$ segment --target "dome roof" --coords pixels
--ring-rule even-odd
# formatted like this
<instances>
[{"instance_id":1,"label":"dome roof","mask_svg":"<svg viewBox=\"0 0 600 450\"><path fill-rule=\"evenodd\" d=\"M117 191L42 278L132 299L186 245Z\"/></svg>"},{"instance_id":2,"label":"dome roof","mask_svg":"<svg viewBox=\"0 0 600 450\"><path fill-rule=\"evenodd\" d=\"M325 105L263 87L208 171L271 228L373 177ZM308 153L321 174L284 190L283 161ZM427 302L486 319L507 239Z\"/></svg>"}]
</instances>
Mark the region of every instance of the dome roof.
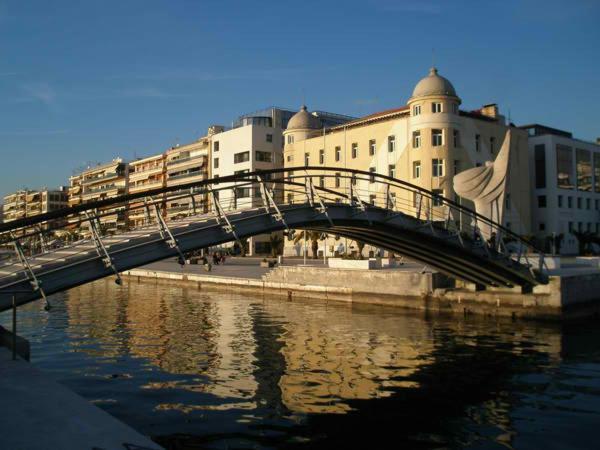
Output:
<instances>
[{"instance_id":1,"label":"dome roof","mask_svg":"<svg viewBox=\"0 0 600 450\"><path fill-rule=\"evenodd\" d=\"M451 82L447 79L439 75L436 68L432 67L430 70L429 75L421 79L417 84L414 89L411 99L418 97L433 95L444 95L457 97L456 92Z\"/></svg>"},{"instance_id":2,"label":"dome roof","mask_svg":"<svg viewBox=\"0 0 600 450\"><path fill-rule=\"evenodd\" d=\"M298 129L320 129L321 125L320 120L315 116L309 113L306 106L302 104L300 111L290 118L287 126L287 130Z\"/></svg>"}]
</instances>

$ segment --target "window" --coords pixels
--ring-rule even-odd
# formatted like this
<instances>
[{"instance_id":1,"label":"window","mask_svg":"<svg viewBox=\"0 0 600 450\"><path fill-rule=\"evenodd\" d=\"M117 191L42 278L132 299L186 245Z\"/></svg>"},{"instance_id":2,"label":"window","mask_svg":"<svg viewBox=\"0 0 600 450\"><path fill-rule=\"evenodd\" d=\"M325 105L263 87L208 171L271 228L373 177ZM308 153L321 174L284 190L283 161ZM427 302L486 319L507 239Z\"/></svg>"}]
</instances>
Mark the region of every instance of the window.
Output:
<instances>
[{"instance_id":1,"label":"window","mask_svg":"<svg viewBox=\"0 0 600 450\"><path fill-rule=\"evenodd\" d=\"M537 197L538 203L538 207L541 208L546 208L547 202L546 196L544 195L540 195Z\"/></svg>"},{"instance_id":2,"label":"window","mask_svg":"<svg viewBox=\"0 0 600 450\"><path fill-rule=\"evenodd\" d=\"M561 208L563 207L563 197L562 195L558 195L557 200L558 207Z\"/></svg>"},{"instance_id":3,"label":"window","mask_svg":"<svg viewBox=\"0 0 600 450\"><path fill-rule=\"evenodd\" d=\"M374 206L375 204L376 199L376 195L374 194L370 194L369 197L369 203Z\"/></svg>"},{"instance_id":4,"label":"window","mask_svg":"<svg viewBox=\"0 0 600 450\"><path fill-rule=\"evenodd\" d=\"M494 154L495 150L495 137L490 137L490 153L493 154Z\"/></svg>"},{"instance_id":5,"label":"window","mask_svg":"<svg viewBox=\"0 0 600 450\"><path fill-rule=\"evenodd\" d=\"M433 129L432 132L432 145L435 146L439 146L443 145L443 137L442 130L438 129Z\"/></svg>"},{"instance_id":6,"label":"window","mask_svg":"<svg viewBox=\"0 0 600 450\"><path fill-rule=\"evenodd\" d=\"M357 157L358 153L358 144L356 143L352 143L351 148L351 154L353 159L355 159Z\"/></svg>"},{"instance_id":7,"label":"window","mask_svg":"<svg viewBox=\"0 0 600 450\"><path fill-rule=\"evenodd\" d=\"M266 134L266 142L273 142L273 135L271 134Z\"/></svg>"},{"instance_id":8,"label":"window","mask_svg":"<svg viewBox=\"0 0 600 450\"><path fill-rule=\"evenodd\" d=\"M591 232L591 226L592 228L591 222L589 222L587 223L587 227L586 231L588 232Z\"/></svg>"},{"instance_id":9,"label":"window","mask_svg":"<svg viewBox=\"0 0 600 450\"><path fill-rule=\"evenodd\" d=\"M243 170L239 170L234 172L235 175L239 175L249 173L249 169L245 169Z\"/></svg>"},{"instance_id":10,"label":"window","mask_svg":"<svg viewBox=\"0 0 600 450\"><path fill-rule=\"evenodd\" d=\"M288 193L287 196L287 200L288 204L293 204L293 193Z\"/></svg>"},{"instance_id":11,"label":"window","mask_svg":"<svg viewBox=\"0 0 600 450\"><path fill-rule=\"evenodd\" d=\"M539 223L539 231L545 231L545 223Z\"/></svg>"},{"instance_id":12,"label":"window","mask_svg":"<svg viewBox=\"0 0 600 450\"><path fill-rule=\"evenodd\" d=\"M420 148L421 146L421 136L420 131L416 130L418 131L413 131L412 138L413 136L413 148Z\"/></svg>"},{"instance_id":13,"label":"window","mask_svg":"<svg viewBox=\"0 0 600 450\"><path fill-rule=\"evenodd\" d=\"M234 154L234 162L235 164L249 161L250 157L250 152L248 151L244 152L242 152L240 153Z\"/></svg>"},{"instance_id":14,"label":"window","mask_svg":"<svg viewBox=\"0 0 600 450\"><path fill-rule=\"evenodd\" d=\"M567 200L568 206L568 208L573 208L573 200L572 202L573 198L570 196L568 196Z\"/></svg>"},{"instance_id":15,"label":"window","mask_svg":"<svg viewBox=\"0 0 600 450\"><path fill-rule=\"evenodd\" d=\"M589 210L591 209L591 200L592 199L588 198L586 200L586 209Z\"/></svg>"},{"instance_id":16,"label":"window","mask_svg":"<svg viewBox=\"0 0 600 450\"><path fill-rule=\"evenodd\" d=\"M460 146L459 131L459 130L454 129L453 132L453 145L456 149L457 148Z\"/></svg>"},{"instance_id":17,"label":"window","mask_svg":"<svg viewBox=\"0 0 600 450\"><path fill-rule=\"evenodd\" d=\"M477 134L475 136L475 150L478 152L480 152L480 136L481 135Z\"/></svg>"},{"instance_id":18,"label":"window","mask_svg":"<svg viewBox=\"0 0 600 450\"><path fill-rule=\"evenodd\" d=\"M250 188L246 187L244 188L235 188L235 197L238 198L246 198L250 197Z\"/></svg>"},{"instance_id":19,"label":"window","mask_svg":"<svg viewBox=\"0 0 600 450\"><path fill-rule=\"evenodd\" d=\"M582 199L579 197L577 197L577 209L582 209Z\"/></svg>"},{"instance_id":20,"label":"window","mask_svg":"<svg viewBox=\"0 0 600 450\"><path fill-rule=\"evenodd\" d=\"M573 156L571 147L560 145L556 146L557 184L559 188L568 189L573 189L574 185L573 174Z\"/></svg>"},{"instance_id":21,"label":"window","mask_svg":"<svg viewBox=\"0 0 600 450\"><path fill-rule=\"evenodd\" d=\"M413 191L413 207L419 207L421 206L422 198L421 194L417 191Z\"/></svg>"},{"instance_id":22,"label":"window","mask_svg":"<svg viewBox=\"0 0 600 450\"><path fill-rule=\"evenodd\" d=\"M395 136L393 135L389 136L388 137L388 151L390 152L394 152L395 150Z\"/></svg>"},{"instance_id":23,"label":"window","mask_svg":"<svg viewBox=\"0 0 600 450\"><path fill-rule=\"evenodd\" d=\"M443 191L439 189L436 189L432 190L433 195L432 198L432 205L435 207L443 206Z\"/></svg>"},{"instance_id":24,"label":"window","mask_svg":"<svg viewBox=\"0 0 600 450\"><path fill-rule=\"evenodd\" d=\"M573 224L574 226L573 222L569 221L571 222L568 222L568 228L569 232L573 232Z\"/></svg>"},{"instance_id":25,"label":"window","mask_svg":"<svg viewBox=\"0 0 600 450\"><path fill-rule=\"evenodd\" d=\"M459 110L458 104L454 103L452 105L452 110L454 114L458 114Z\"/></svg>"},{"instance_id":26,"label":"window","mask_svg":"<svg viewBox=\"0 0 600 450\"><path fill-rule=\"evenodd\" d=\"M442 159L432 159L432 176L435 177L440 177L444 176L444 160Z\"/></svg>"},{"instance_id":27,"label":"window","mask_svg":"<svg viewBox=\"0 0 600 450\"><path fill-rule=\"evenodd\" d=\"M287 142L288 144L292 144L294 141L294 136L292 135L288 135L287 138Z\"/></svg>"},{"instance_id":28,"label":"window","mask_svg":"<svg viewBox=\"0 0 600 450\"><path fill-rule=\"evenodd\" d=\"M375 181L375 176L374 176L376 169L374 167L370 167L369 170L369 172L373 175L370 175L370 183L374 183Z\"/></svg>"},{"instance_id":29,"label":"window","mask_svg":"<svg viewBox=\"0 0 600 450\"><path fill-rule=\"evenodd\" d=\"M369 155L373 156L376 152L376 140L373 139L369 141Z\"/></svg>"},{"instance_id":30,"label":"window","mask_svg":"<svg viewBox=\"0 0 600 450\"><path fill-rule=\"evenodd\" d=\"M582 149L576 149L576 169L577 189L581 191L592 191L592 164L591 155L590 151Z\"/></svg>"},{"instance_id":31,"label":"window","mask_svg":"<svg viewBox=\"0 0 600 450\"><path fill-rule=\"evenodd\" d=\"M319 164L324 164L325 162L325 153L324 149L320 149L322 150L319 150Z\"/></svg>"},{"instance_id":32,"label":"window","mask_svg":"<svg viewBox=\"0 0 600 450\"><path fill-rule=\"evenodd\" d=\"M310 155L309 153L305 153L304 156L304 162L305 166L309 166L310 164Z\"/></svg>"},{"instance_id":33,"label":"window","mask_svg":"<svg viewBox=\"0 0 600 450\"><path fill-rule=\"evenodd\" d=\"M578 222L578 231L581 232L583 231L583 224L582 222Z\"/></svg>"},{"instance_id":34,"label":"window","mask_svg":"<svg viewBox=\"0 0 600 450\"><path fill-rule=\"evenodd\" d=\"M600 208L600 202L597 198L595 201L595 210L599 210Z\"/></svg>"},{"instance_id":35,"label":"window","mask_svg":"<svg viewBox=\"0 0 600 450\"><path fill-rule=\"evenodd\" d=\"M541 189L546 188L546 172L545 149L545 144L540 144L534 146L535 172L535 184L536 188Z\"/></svg>"},{"instance_id":36,"label":"window","mask_svg":"<svg viewBox=\"0 0 600 450\"><path fill-rule=\"evenodd\" d=\"M340 173L336 173L335 176L335 187L338 188L340 187Z\"/></svg>"},{"instance_id":37,"label":"window","mask_svg":"<svg viewBox=\"0 0 600 450\"><path fill-rule=\"evenodd\" d=\"M455 175L459 173L460 169L460 161L458 160L454 160L453 165L453 174Z\"/></svg>"},{"instance_id":38,"label":"window","mask_svg":"<svg viewBox=\"0 0 600 450\"><path fill-rule=\"evenodd\" d=\"M218 152L219 150L220 144L219 146L219 141L215 141L214 143L213 141L213 150L214 152Z\"/></svg>"},{"instance_id":39,"label":"window","mask_svg":"<svg viewBox=\"0 0 600 450\"><path fill-rule=\"evenodd\" d=\"M325 186L325 178L324 176L320 176L319 179L319 186L322 188L326 187Z\"/></svg>"},{"instance_id":40,"label":"window","mask_svg":"<svg viewBox=\"0 0 600 450\"><path fill-rule=\"evenodd\" d=\"M413 116L416 116L421 114L421 105L414 105L413 108Z\"/></svg>"},{"instance_id":41,"label":"window","mask_svg":"<svg viewBox=\"0 0 600 450\"><path fill-rule=\"evenodd\" d=\"M213 163L213 167L216 169L220 168L219 167L219 158L214 158Z\"/></svg>"},{"instance_id":42,"label":"window","mask_svg":"<svg viewBox=\"0 0 600 450\"><path fill-rule=\"evenodd\" d=\"M511 198L509 193L508 192L505 196L505 208L506 210L510 210L511 208Z\"/></svg>"},{"instance_id":43,"label":"window","mask_svg":"<svg viewBox=\"0 0 600 450\"><path fill-rule=\"evenodd\" d=\"M287 158L287 162L292 162L293 160L293 155L288 155Z\"/></svg>"},{"instance_id":44,"label":"window","mask_svg":"<svg viewBox=\"0 0 600 450\"><path fill-rule=\"evenodd\" d=\"M420 178L421 172L421 165L420 161L414 161L413 164L413 178Z\"/></svg>"},{"instance_id":45,"label":"window","mask_svg":"<svg viewBox=\"0 0 600 450\"><path fill-rule=\"evenodd\" d=\"M256 151L256 161L263 162L272 162L272 152Z\"/></svg>"},{"instance_id":46,"label":"window","mask_svg":"<svg viewBox=\"0 0 600 450\"><path fill-rule=\"evenodd\" d=\"M432 105L432 113L441 113L442 111L442 103L437 102L433 102Z\"/></svg>"},{"instance_id":47,"label":"window","mask_svg":"<svg viewBox=\"0 0 600 450\"><path fill-rule=\"evenodd\" d=\"M336 146L335 149L335 162L340 161L341 157L341 148L340 146Z\"/></svg>"},{"instance_id":48,"label":"window","mask_svg":"<svg viewBox=\"0 0 600 450\"><path fill-rule=\"evenodd\" d=\"M388 168L388 176L394 178L395 178L395 169L396 169L395 165L389 165Z\"/></svg>"},{"instance_id":49,"label":"window","mask_svg":"<svg viewBox=\"0 0 600 450\"><path fill-rule=\"evenodd\" d=\"M596 192L600 192L600 152L594 152L593 155L594 177L594 191Z\"/></svg>"}]
</instances>

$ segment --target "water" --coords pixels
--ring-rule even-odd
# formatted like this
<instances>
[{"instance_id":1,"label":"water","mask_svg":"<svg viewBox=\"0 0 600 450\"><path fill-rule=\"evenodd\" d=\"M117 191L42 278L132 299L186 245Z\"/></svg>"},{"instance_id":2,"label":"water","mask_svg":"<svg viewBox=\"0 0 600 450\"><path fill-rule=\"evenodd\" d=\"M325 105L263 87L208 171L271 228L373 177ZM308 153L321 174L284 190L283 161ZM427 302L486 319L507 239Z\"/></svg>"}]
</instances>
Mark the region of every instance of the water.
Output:
<instances>
[{"instance_id":1,"label":"water","mask_svg":"<svg viewBox=\"0 0 600 450\"><path fill-rule=\"evenodd\" d=\"M87 399L158 442L173 449L226 448L386 448L435 449L455 448L488 449L594 449L600 415L600 332L597 321L566 326L410 313L400 310L262 298L252 295L206 292L174 286L129 282L120 288L109 280L100 280L52 298L53 310L46 314L40 301L19 309L20 333L32 341L32 362ZM8 313L1 314L0 321L6 326L11 322Z\"/></svg>"}]
</instances>

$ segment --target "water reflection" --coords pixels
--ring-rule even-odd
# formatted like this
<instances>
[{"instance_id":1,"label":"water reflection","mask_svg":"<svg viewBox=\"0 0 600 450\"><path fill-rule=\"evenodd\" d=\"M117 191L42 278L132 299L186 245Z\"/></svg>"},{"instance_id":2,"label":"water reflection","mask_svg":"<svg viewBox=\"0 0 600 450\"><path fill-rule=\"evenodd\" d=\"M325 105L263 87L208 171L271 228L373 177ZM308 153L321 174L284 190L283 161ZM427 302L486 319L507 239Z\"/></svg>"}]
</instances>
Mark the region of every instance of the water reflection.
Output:
<instances>
[{"instance_id":1,"label":"water reflection","mask_svg":"<svg viewBox=\"0 0 600 450\"><path fill-rule=\"evenodd\" d=\"M598 338L595 327L577 327L565 330L553 325L409 314L390 309L360 307L316 302L295 302L210 292L161 284L130 282L121 287L106 279L71 290L53 299L55 308L47 315L37 303L21 310L21 330L32 339L34 362L101 407L172 448L283 447L377 446L389 441L412 448L440 448L470 446L476 448L512 448L527 440L532 411L541 416L537 402L552 387L558 392L545 399L545 406L598 417L600 385ZM562 391L586 397L586 402L566 400ZM582 377L579 359L586 359L588 373ZM530 448L536 448L541 440L533 440Z\"/></svg>"}]
</instances>

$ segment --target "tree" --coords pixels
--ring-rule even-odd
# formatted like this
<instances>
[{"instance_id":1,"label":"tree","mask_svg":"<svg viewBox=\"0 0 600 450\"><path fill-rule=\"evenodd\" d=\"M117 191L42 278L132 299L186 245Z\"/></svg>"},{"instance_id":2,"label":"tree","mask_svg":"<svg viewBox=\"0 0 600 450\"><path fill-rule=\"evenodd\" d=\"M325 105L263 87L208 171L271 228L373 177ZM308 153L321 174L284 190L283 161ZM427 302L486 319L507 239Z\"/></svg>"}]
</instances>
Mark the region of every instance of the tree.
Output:
<instances>
[{"instance_id":1,"label":"tree","mask_svg":"<svg viewBox=\"0 0 600 450\"><path fill-rule=\"evenodd\" d=\"M363 252L365 245L365 243L361 241L357 240L355 240L358 250L358 259L362 260L363 258Z\"/></svg>"},{"instance_id":2,"label":"tree","mask_svg":"<svg viewBox=\"0 0 600 450\"><path fill-rule=\"evenodd\" d=\"M271 253L272 257L276 257L277 255L282 253L282 248L283 240L279 235L275 233L271 233L270 237L269 237L271 248Z\"/></svg>"},{"instance_id":3,"label":"tree","mask_svg":"<svg viewBox=\"0 0 600 450\"><path fill-rule=\"evenodd\" d=\"M318 240L323 240L325 235L322 233L314 231L306 231L306 238L311 241L311 250L313 254L313 259L318 259L318 246L319 248ZM295 235L294 240L294 244L296 244L304 239L304 232Z\"/></svg>"}]
</instances>

